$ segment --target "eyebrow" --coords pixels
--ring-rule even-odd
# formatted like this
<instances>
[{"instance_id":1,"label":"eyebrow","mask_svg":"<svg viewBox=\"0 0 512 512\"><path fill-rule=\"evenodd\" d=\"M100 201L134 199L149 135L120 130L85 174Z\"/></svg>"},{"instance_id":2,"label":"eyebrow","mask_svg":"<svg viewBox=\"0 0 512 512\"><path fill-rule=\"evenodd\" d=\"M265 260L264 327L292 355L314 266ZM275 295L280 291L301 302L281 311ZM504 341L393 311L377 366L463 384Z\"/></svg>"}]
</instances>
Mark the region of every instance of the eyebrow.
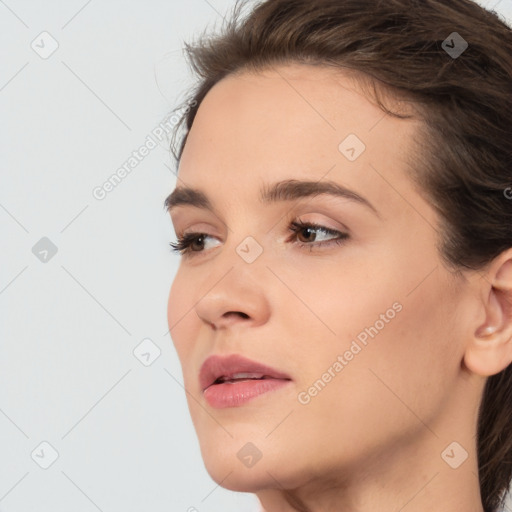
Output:
<instances>
[{"instance_id":1,"label":"eyebrow","mask_svg":"<svg viewBox=\"0 0 512 512\"><path fill-rule=\"evenodd\" d=\"M303 198L308 198L324 194L347 199L368 207L371 210L379 217L379 214L375 207L365 198L354 191L332 181L319 181L285 180L269 185L264 185L260 190L259 198L261 203L266 204L270 204L283 201L291 201ZM164 201L164 208L169 212L176 207L185 205L207 210L214 212L214 207L207 195L199 189L181 186L176 188Z\"/></svg>"}]
</instances>

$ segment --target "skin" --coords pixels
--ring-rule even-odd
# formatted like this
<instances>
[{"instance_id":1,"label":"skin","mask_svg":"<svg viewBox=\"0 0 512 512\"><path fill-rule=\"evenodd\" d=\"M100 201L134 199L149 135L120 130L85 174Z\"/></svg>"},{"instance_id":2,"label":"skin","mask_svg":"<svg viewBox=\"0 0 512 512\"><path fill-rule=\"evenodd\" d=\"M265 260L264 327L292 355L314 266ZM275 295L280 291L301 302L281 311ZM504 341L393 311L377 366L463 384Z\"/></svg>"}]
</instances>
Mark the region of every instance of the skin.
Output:
<instances>
[{"instance_id":1,"label":"skin","mask_svg":"<svg viewBox=\"0 0 512 512\"><path fill-rule=\"evenodd\" d=\"M181 159L177 186L195 186L206 193L216 208L215 213L191 206L178 206L170 211L175 233L208 233L203 249L183 256L169 294L168 323L182 367L189 408L208 473L226 489L256 493L265 512L315 511L482 512L476 455L476 425L478 408L487 377L503 370L512 360L512 251L504 252L483 271L457 274L445 267L436 247L438 215L409 178L406 161L422 121L393 119L368 99L349 74L318 66L289 64L259 72L226 77L212 88L199 108ZM292 383L235 408L213 409L203 398L198 379L200 366L209 355L235 353L266 364L290 375ZM288 179L331 180L362 194L379 213L353 201L322 195L311 198L264 205L257 199L260 185ZM353 358L308 404L299 403L298 394L310 388L365 329L371 326L397 302L403 307ZM351 235L342 245L300 248L297 241L312 244L337 238L319 231L294 238L287 229L290 221L315 222ZM349 133L357 134L367 149L352 163L337 148ZM248 235L254 238L264 251L252 264L244 261L235 250ZM236 454L249 441L263 454L260 460L248 469ZM455 462L467 451L467 459L454 470L441 455L454 440L461 446L449 454Z\"/></svg>"}]
</instances>

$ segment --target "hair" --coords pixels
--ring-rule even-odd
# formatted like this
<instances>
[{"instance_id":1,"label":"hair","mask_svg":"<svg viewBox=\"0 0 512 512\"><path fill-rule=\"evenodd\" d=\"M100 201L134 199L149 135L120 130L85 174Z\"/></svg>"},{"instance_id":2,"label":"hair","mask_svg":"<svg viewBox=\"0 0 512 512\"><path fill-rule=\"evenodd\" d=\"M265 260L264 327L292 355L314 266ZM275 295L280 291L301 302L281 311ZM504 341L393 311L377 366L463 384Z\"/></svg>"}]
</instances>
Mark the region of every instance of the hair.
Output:
<instances>
[{"instance_id":1,"label":"hair","mask_svg":"<svg viewBox=\"0 0 512 512\"><path fill-rule=\"evenodd\" d=\"M203 33L194 44L185 43L185 53L198 80L185 102L189 105L175 128L170 149L178 165L197 111L209 90L224 77L238 73L263 71L277 65L299 63L350 71L362 85L371 85L371 95L383 111L398 118L412 117L388 110L380 95L407 101L416 109L422 121L409 158L411 178L417 188L439 214L441 228L438 239L439 252L447 266L460 274L463 269L481 270L503 251L512 247L512 194L507 194L512 184L512 31L496 12L487 10L470 0L273 0L259 1L245 19L237 0L232 14L218 34ZM512 478L512 364L499 373L487 378L478 414L477 451L481 499L485 512L496 512L504 503ZM450 55L442 42L454 37L455 31L469 44L460 56ZM177 145L176 140L184 122L186 126Z\"/></svg>"}]
</instances>

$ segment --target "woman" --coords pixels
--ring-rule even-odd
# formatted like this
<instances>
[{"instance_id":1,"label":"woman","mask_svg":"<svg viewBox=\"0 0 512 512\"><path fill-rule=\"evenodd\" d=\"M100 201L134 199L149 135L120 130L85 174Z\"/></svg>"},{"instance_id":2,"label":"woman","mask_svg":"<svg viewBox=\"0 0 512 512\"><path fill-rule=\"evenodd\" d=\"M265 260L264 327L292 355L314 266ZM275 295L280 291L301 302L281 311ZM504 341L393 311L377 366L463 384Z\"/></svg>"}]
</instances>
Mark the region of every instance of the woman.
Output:
<instances>
[{"instance_id":1,"label":"woman","mask_svg":"<svg viewBox=\"0 0 512 512\"><path fill-rule=\"evenodd\" d=\"M239 3L222 31L185 47L200 81L191 95L181 145L172 147L179 166L176 188L166 200L178 240L170 245L183 256L169 294L168 325L182 366L188 402L206 467L213 480L227 489L256 493L265 512L312 511L497 512L512 477L512 31L497 15L468 0L268 0L260 3L244 18Z\"/></svg>"}]
</instances>

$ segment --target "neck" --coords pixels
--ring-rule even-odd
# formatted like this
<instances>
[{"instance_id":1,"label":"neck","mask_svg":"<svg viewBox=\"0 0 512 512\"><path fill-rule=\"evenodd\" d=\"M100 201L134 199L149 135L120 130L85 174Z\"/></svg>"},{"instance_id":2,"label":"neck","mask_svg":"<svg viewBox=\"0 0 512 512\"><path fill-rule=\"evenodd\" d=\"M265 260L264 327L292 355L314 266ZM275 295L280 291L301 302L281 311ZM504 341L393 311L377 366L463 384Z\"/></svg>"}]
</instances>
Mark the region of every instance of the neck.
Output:
<instances>
[{"instance_id":1,"label":"neck","mask_svg":"<svg viewBox=\"0 0 512 512\"><path fill-rule=\"evenodd\" d=\"M417 512L461 512L484 512L480 492L475 440L473 436L465 438L457 435L458 445L452 445L454 435L434 435L426 429L424 445L420 449L417 444L405 445L403 439L398 441L389 453L381 453L365 458L363 467L330 468L326 475L316 475L290 490L283 480L280 487L256 492L264 512L376 512L412 511ZM469 453L467 459L455 469L451 466L456 466L465 455L464 450Z\"/></svg>"}]
</instances>

